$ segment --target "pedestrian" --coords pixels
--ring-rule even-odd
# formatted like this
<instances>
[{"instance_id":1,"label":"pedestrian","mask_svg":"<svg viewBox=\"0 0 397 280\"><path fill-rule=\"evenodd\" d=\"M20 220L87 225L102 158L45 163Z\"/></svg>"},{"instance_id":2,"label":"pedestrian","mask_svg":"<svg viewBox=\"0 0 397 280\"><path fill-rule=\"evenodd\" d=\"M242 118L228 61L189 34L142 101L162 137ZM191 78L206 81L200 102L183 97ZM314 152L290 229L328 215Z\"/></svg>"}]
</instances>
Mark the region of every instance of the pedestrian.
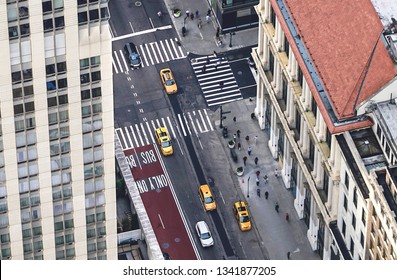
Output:
<instances>
[{"instance_id":1,"label":"pedestrian","mask_svg":"<svg viewBox=\"0 0 397 280\"><path fill-rule=\"evenodd\" d=\"M265 191L265 199L267 200L268 199L268 195L269 195L268 191Z\"/></svg>"},{"instance_id":2,"label":"pedestrian","mask_svg":"<svg viewBox=\"0 0 397 280\"><path fill-rule=\"evenodd\" d=\"M199 11L197 9L195 13L197 19L198 17L199 19Z\"/></svg>"},{"instance_id":3,"label":"pedestrian","mask_svg":"<svg viewBox=\"0 0 397 280\"><path fill-rule=\"evenodd\" d=\"M241 143L239 141L237 145L239 151L240 149L241 151Z\"/></svg>"},{"instance_id":4,"label":"pedestrian","mask_svg":"<svg viewBox=\"0 0 397 280\"><path fill-rule=\"evenodd\" d=\"M287 255L287 259L290 260L291 251L290 253L288 250Z\"/></svg>"},{"instance_id":5,"label":"pedestrian","mask_svg":"<svg viewBox=\"0 0 397 280\"><path fill-rule=\"evenodd\" d=\"M268 176L266 174L263 178L265 182L265 185L268 181Z\"/></svg>"},{"instance_id":6,"label":"pedestrian","mask_svg":"<svg viewBox=\"0 0 397 280\"><path fill-rule=\"evenodd\" d=\"M260 172L261 171L257 170L256 173L257 178L259 178Z\"/></svg>"},{"instance_id":7,"label":"pedestrian","mask_svg":"<svg viewBox=\"0 0 397 280\"><path fill-rule=\"evenodd\" d=\"M223 87L224 83L225 82L221 81L220 80L219 85L222 91Z\"/></svg>"},{"instance_id":8,"label":"pedestrian","mask_svg":"<svg viewBox=\"0 0 397 280\"><path fill-rule=\"evenodd\" d=\"M259 188L257 190L257 196L260 197L261 196L261 192Z\"/></svg>"},{"instance_id":9,"label":"pedestrian","mask_svg":"<svg viewBox=\"0 0 397 280\"><path fill-rule=\"evenodd\" d=\"M276 201L275 207L275 211L278 212L279 212L279 205Z\"/></svg>"},{"instance_id":10,"label":"pedestrian","mask_svg":"<svg viewBox=\"0 0 397 280\"><path fill-rule=\"evenodd\" d=\"M236 143L237 135L238 134L234 134L233 137L233 138Z\"/></svg>"},{"instance_id":11,"label":"pedestrian","mask_svg":"<svg viewBox=\"0 0 397 280\"><path fill-rule=\"evenodd\" d=\"M208 9L207 14L207 16L210 16L211 14L211 9Z\"/></svg>"},{"instance_id":12,"label":"pedestrian","mask_svg":"<svg viewBox=\"0 0 397 280\"><path fill-rule=\"evenodd\" d=\"M255 144L256 145L258 137L257 134L254 138Z\"/></svg>"},{"instance_id":13,"label":"pedestrian","mask_svg":"<svg viewBox=\"0 0 397 280\"><path fill-rule=\"evenodd\" d=\"M203 65L202 69L202 73L205 73L206 71L206 65Z\"/></svg>"},{"instance_id":14,"label":"pedestrian","mask_svg":"<svg viewBox=\"0 0 397 280\"><path fill-rule=\"evenodd\" d=\"M244 156L243 158L244 166L246 165L247 157L248 156Z\"/></svg>"},{"instance_id":15,"label":"pedestrian","mask_svg":"<svg viewBox=\"0 0 397 280\"><path fill-rule=\"evenodd\" d=\"M279 176L279 172L277 168L276 168L274 172L275 177L277 178Z\"/></svg>"},{"instance_id":16,"label":"pedestrian","mask_svg":"<svg viewBox=\"0 0 397 280\"><path fill-rule=\"evenodd\" d=\"M189 17L190 15L190 11L188 10L186 10L186 16Z\"/></svg>"},{"instance_id":17,"label":"pedestrian","mask_svg":"<svg viewBox=\"0 0 397 280\"><path fill-rule=\"evenodd\" d=\"M248 143L249 141L249 137L248 134L245 138Z\"/></svg>"},{"instance_id":18,"label":"pedestrian","mask_svg":"<svg viewBox=\"0 0 397 280\"><path fill-rule=\"evenodd\" d=\"M234 116L233 119L234 123L236 123L236 116Z\"/></svg>"},{"instance_id":19,"label":"pedestrian","mask_svg":"<svg viewBox=\"0 0 397 280\"><path fill-rule=\"evenodd\" d=\"M251 119L255 119L255 113L251 113Z\"/></svg>"},{"instance_id":20,"label":"pedestrian","mask_svg":"<svg viewBox=\"0 0 397 280\"><path fill-rule=\"evenodd\" d=\"M259 177L256 177L256 186L260 187L259 186L260 181Z\"/></svg>"},{"instance_id":21,"label":"pedestrian","mask_svg":"<svg viewBox=\"0 0 397 280\"><path fill-rule=\"evenodd\" d=\"M240 140L240 130L237 130L237 136Z\"/></svg>"},{"instance_id":22,"label":"pedestrian","mask_svg":"<svg viewBox=\"0 0 397 280\"><path fill-rule=\"evenodd\" d=\"M255 163L256 166L258 162L258 157L255 157L254 161Z\"/></svg>"},{"instance_id":23,"label":"pedestrian","mask_svg":"<svg viewBox=\"0 0 397 280\"><path fill-rule=\"evenodd\" d=\"M207 25L210 21L210 16L208 15L207 14L206 19Z\"/></svg>"},{"instance_id":24,"label":"pedestrian","mask_svg":"<svg viewBox=\"0 0 397 280\"><path fill-rule=\"evenodd\" d=\"M210 59L208 55L206 59L206 64L209 64L210 63Z\"/></svg>"},{"instance_id":25,"label":"pedestrian","mask_svg":"<svg viewBox=\"0 0 397 280\"><path fill-rule=\"evenodd\" d=\"M201 19L199 19L198 26L198 27L200 30L202 26L202 22Z\"/></svg>"},{"instance_id":26,"label":"pedestrian","mask_svg":"<svg viewBox=\"0 0 397 280\"><path fill-rule=\"evenodd\" d=\"M192 13L190 13L190 17L192 21L194 18L194 14Z\"/></svg>"},{"instance_id":27,"label":"pedestrian","mask_svg":"<svg viewBox=\"0 0 397 280\"><path fill-rule=\"evenodd\" d=\"M250 156L252 151L252 147L250 145L247 150L249 156Z\"/></svg>"},{"instance_id":28,"label":"pedestrian","mask_svg":"<svg viewBox=\"0 0 397 280\"><path fill-rule=\"evenodd\" d=\"M289 220L289 214L287 212L285 218L288 223Z\"/></svg>"},{"instance_id":29,"label":"pedestrian","mask_svg":"<svg viewBox=\"0 0 397 280\"><path fill-rule=\"evenodd\" d=\"M217 52L215 51L213 51L213 54L216 59L217 56Z\"/></svg>"},{"instance_id":30,"label":"pedestrian","mask_svg":"<svg viewBox=\"0 0 397 280\"><path fill-rule=\"evenodd\" d=\"M162 12L161 11L157 11L159 12L157 13L159 18L161 19L162 15Z\"/></svg>"}]
</instances>

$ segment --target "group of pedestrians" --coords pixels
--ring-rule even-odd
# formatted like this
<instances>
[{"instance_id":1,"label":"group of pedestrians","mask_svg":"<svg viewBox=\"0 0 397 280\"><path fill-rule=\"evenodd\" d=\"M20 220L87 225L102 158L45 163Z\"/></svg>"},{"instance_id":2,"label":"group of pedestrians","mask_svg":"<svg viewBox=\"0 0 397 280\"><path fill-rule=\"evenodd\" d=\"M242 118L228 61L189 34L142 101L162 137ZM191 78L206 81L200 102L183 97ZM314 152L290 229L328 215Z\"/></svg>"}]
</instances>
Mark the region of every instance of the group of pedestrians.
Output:
<instances>
[{"instance_id":1,"label":"group of pedestrians","mask_svg":"<svg viewBox=\"0 0 397 280\"><path fill-rule=\"evenodd\" d=\"M198 21L198 23L197 25L200 30L202 27L202 22L200 13L197 9L194 14L193 11L192 13L189 9L185 11L186 17L185 19L191 18L189 19L194 20L195 17ZM206 19L207 24L210 23L211 19L211 9L208 9L207 12L205 19ZM159 17L161 17L161 14L159 14Z\"/></svg>"}]
</instances>

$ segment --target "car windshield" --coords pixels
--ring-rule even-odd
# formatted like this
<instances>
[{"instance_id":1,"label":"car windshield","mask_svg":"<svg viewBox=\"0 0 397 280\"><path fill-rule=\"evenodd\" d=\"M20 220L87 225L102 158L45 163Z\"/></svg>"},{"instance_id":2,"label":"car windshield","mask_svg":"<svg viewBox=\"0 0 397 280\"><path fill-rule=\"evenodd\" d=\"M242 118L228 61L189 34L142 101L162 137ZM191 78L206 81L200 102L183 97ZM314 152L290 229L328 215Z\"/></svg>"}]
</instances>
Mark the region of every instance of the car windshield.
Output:
<instances>
[{"instance_id":1,"label":"car windshield","mask_svg":"<svg viewBox=\"0 0 397 280\"><path fill-rule=\"evenodd\" d=\"M170 141L164 141L166 142L162 142L161 145L164 149L165 148L172 146L171 145Z\"/></svg>"},{"instance_id":2,"label":"car windshield","mask_svg":"<svg viewBox=\"0 0 397 280\"><path fill-rule=\"evenodd\" d=\"M166 80L165 82L167 86L170 86L175 84L175 81L171 79L170 80Z\"/></svg>"},{"instance_id":3,"label":"car windshield","mask_svg":"<svg viewBox=\"0 0 397 280\"><path fill-rule=\"evenodd\" d=\"M249 222L250 221L249 216L243 216L245 215L241 216L240 217L240 222L242 223Z\"/></svg>"},{"instance_id":4,"label":"car windshield","mask_svg":"<svg viewBox=\"0 0 397 280\"><path fill-rule=\"evenodd\" d=\"M135 64L139 64L140 62L140 58L138 54L134 53L133 54L132 53L130 57L131 61Z\"/></svg>"},{"instance_id":5,"label":"car windshield","mask_svg":"<svg viewBox=\"0 0 397 280\"><path fill-rule=\"evenodd\" d=\"M212 197L207 197L204 199L205 203L212 203L214 201Z\"/></svg>"},{"instance_id":6,"label":"car windshield","mask_svg":"<svg viewBox=\"0 0 397 280\"><path fill-rule=\"evenodd\" d=\"M211 234L208 232L204 233L202 233L201 236L202 239L207 239L211 238Z\"/></svg>"}]
</instances>

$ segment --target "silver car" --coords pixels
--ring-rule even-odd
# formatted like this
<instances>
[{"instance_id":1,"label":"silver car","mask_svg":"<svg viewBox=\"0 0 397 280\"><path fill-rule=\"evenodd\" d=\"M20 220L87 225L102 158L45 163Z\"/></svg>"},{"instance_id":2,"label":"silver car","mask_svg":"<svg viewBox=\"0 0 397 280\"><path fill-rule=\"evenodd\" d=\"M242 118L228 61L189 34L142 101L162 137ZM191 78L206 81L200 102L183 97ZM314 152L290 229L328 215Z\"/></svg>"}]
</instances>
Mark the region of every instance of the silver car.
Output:
<instances>
[{"instance_id":1,"label":"silver car","mask_svg":"<svg viewBox=\"0 0 397 280\"><path fill-rule=\"evenodd\" d=\"M206 222L204 221L201 221L197 222L195 227L202 246L204 247L208 247L213 245L214 243L212 236L212 235Z\"/></svg>"}]
</instances>

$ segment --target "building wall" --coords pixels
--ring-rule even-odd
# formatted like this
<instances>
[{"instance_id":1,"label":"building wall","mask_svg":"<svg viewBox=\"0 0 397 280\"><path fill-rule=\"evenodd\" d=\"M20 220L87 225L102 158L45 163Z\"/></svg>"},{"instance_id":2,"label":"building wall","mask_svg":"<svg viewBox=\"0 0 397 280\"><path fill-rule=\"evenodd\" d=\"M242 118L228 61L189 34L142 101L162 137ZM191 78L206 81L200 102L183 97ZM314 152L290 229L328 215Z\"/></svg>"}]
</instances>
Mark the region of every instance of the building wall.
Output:
<instances>
[{"instance_id":1,"label":"building wall","mask_svg":"<svg viewBox=\"0 0 397 280\"><path fill-rule=\"evenodd\" d=\"M264 0L256 7L260 20L258 46L254 51L253 57L258 65L259 80L258 85L256 113L260 128L268 127L270 137L269 146L275 159L279 159L281 174L286 187L294 187L294 203L298 216L304 220L308 228L307 236L313 250L317 251L324 258L330 258L330 253L333 237L328 226L329 222L337 219L339 203L341 154L334 137L329 134L323 118L315 102L292 50L279 21L269 1ZM265 117L270 106L270 121L267 126Z\"/></svg>"},{"instance_id":2,"label":"building wall","mask_svg":"<svg viewBox=\"0 0 397 280\"><path fill-rule=\"evenodd\" d=\"M107 1L99 1L89 5L81 1L82 5L77 8L77 1L45 0L15 1L0 4L1 25L0 44L3 54L0 59L3 70L0 75L0 103L2 148L0 154L2 161L0 168L0 202L4 209L0 213L1 259L117 259L116 208L113 130L113 100L111 64L111 38L108 25Z\"/></svg>"},{"instance_id":3,"label":"building wall","mask_svg":"<svg viewBox=\"0 0 397 280\"><path fill-rule=\"evenodd\" d=\"M324 259L342 258L341 249L346 252L345 257L355 259L380 258L386 258L394 253L384 253L396 244L390 238L386 249L380 249L381 254L367 249L381 246L376 236L371 238L371 226L374 212L378 203L374 197L369 175L349 133L345 132L343 136L359 169L370 192L370 197L361 191L349 166L349 158L345 158L344 154L335 136L330 134L323 117L309 88L304 75L295 57L296 53L284 33L283 26L278 19L270 1L262 0L256 8L259 18L258 47L253 49L252 55L257 66L258 72L257 102L255 110L259 126L269 133L269 147L274 158L278 160L285 187L292 188L295 209L298 215L308 226L307 237L313 249ZM342 241L332 232L330 224L336 222ZM374 95L374 102L385 98L385 94ZM388 158L389 163L395 161L389 148ZM376 226L372 231L377 231L381 222L378 218ZM383 141L381 146L387 149L387 144ZM384 231L379 235L385 237Z\"/></svg>"}]
</instances>

